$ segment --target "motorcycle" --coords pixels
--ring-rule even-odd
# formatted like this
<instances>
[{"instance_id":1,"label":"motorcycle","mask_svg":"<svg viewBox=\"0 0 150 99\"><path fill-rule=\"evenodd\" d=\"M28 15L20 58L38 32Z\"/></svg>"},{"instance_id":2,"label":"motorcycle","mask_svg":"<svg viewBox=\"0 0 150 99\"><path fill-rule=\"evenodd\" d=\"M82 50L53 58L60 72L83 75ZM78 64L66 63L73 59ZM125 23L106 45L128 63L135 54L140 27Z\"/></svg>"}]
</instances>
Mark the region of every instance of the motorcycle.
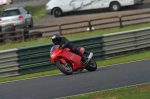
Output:
<instances>
[{"instance_id":1,"label":"motorcycle","mask_svg":"<svg viewBox=\"0 0 150 99\"><path fill-rule=\"evenodd\" d=\"M53 63L55 63L59 70L63 73L67 75L71 75L72 73L77 71L81 71L85 69L89 71L95 71L97 68L97 64L95 60L94 60L92 56L93 56L93 53L88 53L84 51L86 50L82 47L79 47L79 51L87 57L87 59L86 64L83 65L81 61L81 57L78 55L70 51L70 49L68 48L61 49L60 45L55 45L51 48L50 53L50 58Z\"/></svg>"}]
</instances>

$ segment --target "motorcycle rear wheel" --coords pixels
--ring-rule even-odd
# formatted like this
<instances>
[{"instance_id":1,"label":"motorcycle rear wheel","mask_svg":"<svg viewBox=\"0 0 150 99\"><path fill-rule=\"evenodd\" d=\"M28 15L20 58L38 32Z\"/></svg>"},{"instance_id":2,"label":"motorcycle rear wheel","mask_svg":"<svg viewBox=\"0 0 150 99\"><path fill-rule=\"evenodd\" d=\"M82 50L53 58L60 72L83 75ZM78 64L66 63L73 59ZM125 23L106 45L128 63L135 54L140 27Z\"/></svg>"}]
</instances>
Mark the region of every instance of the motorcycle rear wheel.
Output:
<instances>
[{"instance_id":1,"label":"motorcycle rear wheel","mask_svg":"<svg viewBox=\"0 0 150 99\"><path fill-rule=\"evenodd\" d=\"M70 62L68 62L68 60L66 65L64 64L59 60L57 60L56 64L59 70L63 73L67 75L71 75L73 72L72 66Z\"/></svg>"},{"instance_id":2,"label":"motorcycle rear wheel","mask_svg":"<svg viewBox=\"0 0 150 99\"><path fill-rule=\"evenodd\" d=\"M89 71L95 71L97 69L97 65L96 61L92 58L86 66L85 69Z\"/></svg>"}]
</instances>

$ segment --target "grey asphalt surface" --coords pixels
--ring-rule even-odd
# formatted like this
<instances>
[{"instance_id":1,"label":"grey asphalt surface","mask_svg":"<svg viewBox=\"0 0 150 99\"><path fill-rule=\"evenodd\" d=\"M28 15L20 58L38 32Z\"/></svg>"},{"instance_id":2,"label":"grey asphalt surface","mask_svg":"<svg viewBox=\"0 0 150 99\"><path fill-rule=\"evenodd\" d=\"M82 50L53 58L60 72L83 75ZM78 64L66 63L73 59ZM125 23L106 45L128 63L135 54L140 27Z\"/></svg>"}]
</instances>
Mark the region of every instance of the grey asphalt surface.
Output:
<instances>
[{"instance_id":1,"label":"grey asphalt surface","mask_svg":"<svg viewBox=\"0 0 150 99\"><path fill-rule=\"evenodd\" d=\"M73 75L67 76L63 74L61 74L50 76L37 78L12 82L5 83L1 83L0 86L0 99L51 99L74 95L91 92L98 91L115 88L133 85L137 84L146 83L150 82L150 60L145 60L143 61L128 63L117 65L99 68L97 71L93 72L84 71L81 73L74 73Z\"/></svg>"}]
</instances>

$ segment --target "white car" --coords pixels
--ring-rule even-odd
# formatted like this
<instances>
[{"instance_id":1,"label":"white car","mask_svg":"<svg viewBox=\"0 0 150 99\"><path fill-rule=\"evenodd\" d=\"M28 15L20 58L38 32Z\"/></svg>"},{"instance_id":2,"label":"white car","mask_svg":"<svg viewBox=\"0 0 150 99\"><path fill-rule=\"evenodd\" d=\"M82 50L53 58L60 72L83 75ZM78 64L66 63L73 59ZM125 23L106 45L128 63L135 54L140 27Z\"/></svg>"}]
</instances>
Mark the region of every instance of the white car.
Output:
<instances>
[{"instance_id":1,"label":"white car","mask_svg":"<svg viewBox=\"0 0 150 99\"><path fill-rule=\"evenodd\" d=\"M59 17L63 15L63 13L74 11L88 10L93 9L108 8L109 8L113 11L117 11L121 10L121 7L126 6L136 5L139 4L143 4L143 0L50 0L46 5L46 13L49 14L56 16L54 17Z\"/></svg>"}]
</instances>

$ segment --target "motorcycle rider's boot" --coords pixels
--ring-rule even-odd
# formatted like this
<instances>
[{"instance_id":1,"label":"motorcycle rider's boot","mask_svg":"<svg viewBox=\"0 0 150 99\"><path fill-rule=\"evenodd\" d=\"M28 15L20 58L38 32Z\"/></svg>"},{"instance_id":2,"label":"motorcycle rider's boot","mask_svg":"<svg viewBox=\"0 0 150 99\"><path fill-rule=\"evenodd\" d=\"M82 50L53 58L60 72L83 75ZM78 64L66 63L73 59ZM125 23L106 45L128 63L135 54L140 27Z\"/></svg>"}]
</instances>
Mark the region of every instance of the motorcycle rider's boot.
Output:
<instances>
[{"instance_id":1,"label":"motorcycle rider's boot","mask_svg":"<svg viewBox=\"0 0 150 99\"><path fill-rule=\"evenodd\" d=\"M81 64L84 66L86 66L87 62L88 61L86 56L83 55L81 60Z\"/></svg>"},{"instance_id":2,"label":"motorcycle rider's boot","mask_svg":"<svg viewBox=\"0 0 150 99\"><path fill-rule=\"evenodd\" d=\"M84 54L82 57L82 61L84 66L86 66L92 57L93 56L93 52L92 54L91 52L87 58Z\"/></svg>"}]
</instances>

